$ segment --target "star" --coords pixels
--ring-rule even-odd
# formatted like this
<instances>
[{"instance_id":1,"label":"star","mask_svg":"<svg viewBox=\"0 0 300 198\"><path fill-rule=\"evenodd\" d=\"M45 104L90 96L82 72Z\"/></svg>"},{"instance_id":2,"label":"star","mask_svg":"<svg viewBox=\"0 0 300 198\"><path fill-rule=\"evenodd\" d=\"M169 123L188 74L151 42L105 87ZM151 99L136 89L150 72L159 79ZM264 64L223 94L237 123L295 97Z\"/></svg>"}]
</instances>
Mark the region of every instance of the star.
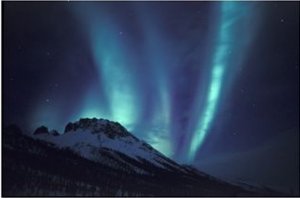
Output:
<instances>
[{"instance_id":1,"label":"star","mask_svg":"<svg viewBox=\"0 0 300 198\"><path fill-rule=\"evenodd\" d=\"M282 23L285 21L284 18L281 18L280 21Z\"/></svg>"},{"instance_id":2,"label":"star","mask_svg":"<svg viewBox=\"0 0 300 198\"><path fill-rule=\"evenodd\" d=\"M47 98L45 101L47 103L51 102L49 101L51 100Z\"/></svg>"}]
</instances>

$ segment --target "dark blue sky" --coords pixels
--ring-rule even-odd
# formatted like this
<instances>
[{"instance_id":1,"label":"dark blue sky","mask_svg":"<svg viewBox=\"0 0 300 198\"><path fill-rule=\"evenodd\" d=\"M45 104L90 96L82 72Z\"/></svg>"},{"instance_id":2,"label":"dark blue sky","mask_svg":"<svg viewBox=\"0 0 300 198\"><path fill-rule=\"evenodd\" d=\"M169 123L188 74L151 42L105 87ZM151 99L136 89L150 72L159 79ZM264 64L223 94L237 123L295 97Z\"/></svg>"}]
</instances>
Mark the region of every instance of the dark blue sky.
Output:
<instances>
[{"instance_id":1,"label":"dark blue sky","mask_svg":"<svg viewBox=\"0 0 300 198\"><path fill-rule=\"evenodd\" d=\"M3 124L16 123L30 131L39 126L43 125L63 131L65 124L83 117L101 117L120 122L137 136L147 141L162 152L177 160L196 164L209 162L217 156L224 156L257 150L275 139L280 145L280 135L299 133L299 2L132 2L3 2L3 60L2 65L3 99ZM269 166L273 165L275 160L269 160ZM299 148L299 142L295 142L295 148Z\"/></svg>"}]
</instances>

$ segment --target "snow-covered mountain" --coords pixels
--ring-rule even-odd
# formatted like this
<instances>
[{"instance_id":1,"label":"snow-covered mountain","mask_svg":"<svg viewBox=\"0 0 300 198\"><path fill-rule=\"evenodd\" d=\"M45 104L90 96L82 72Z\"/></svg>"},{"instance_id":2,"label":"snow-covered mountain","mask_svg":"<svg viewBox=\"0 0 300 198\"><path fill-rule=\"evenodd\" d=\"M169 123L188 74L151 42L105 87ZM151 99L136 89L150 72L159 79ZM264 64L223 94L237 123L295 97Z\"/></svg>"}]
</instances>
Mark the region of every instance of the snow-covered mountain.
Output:
<instances>
[{"instance_id":1,"label":"snow-covered mountain","mask_svg":"<svg viewBox=\"0 0 300 198\"><path fill-rule=\"evenodd\" d=\"M105 155L102 155L103 151L108 152L116 158L122 161L133 168L136 172L147 174L146 170L142 170L135 165L130 164L117 155L124 154L133 160L141 163L146 162L163 169L177 169L185 172L179 165L169 159L145 142L135 137L122 126L118 123L103 119L99 119L93 118L94 119L85 118L73 123L68 123L62 135L54 136L53 133L44 132L34 133L32 137L50 142L61 148L69 148L84 158L101 163L111 163L106 159ZM40 131L41 126L36 132Z\"/></svg>"},{"instance_id":2,"label":"snow-covered mountain","mask_svg":"<svg viewBox=\"0 0 300 198\"><path fill-rule=\"evenodd\" d=\"M143 141L134 136L118 123L102 119L90 119L86 118L67 125L63 134L59 134L56 130L49 131L45 126L40 127L30 136L23 134L21 129L16 126L10 126L3 129L3 189L3 194L7 196L101 196L127 195L132 196L252 196L279 195L275 192L253 191L220 180L210 176L190 166L178 164L162 154Z\"/></svg>"}]
</instances>

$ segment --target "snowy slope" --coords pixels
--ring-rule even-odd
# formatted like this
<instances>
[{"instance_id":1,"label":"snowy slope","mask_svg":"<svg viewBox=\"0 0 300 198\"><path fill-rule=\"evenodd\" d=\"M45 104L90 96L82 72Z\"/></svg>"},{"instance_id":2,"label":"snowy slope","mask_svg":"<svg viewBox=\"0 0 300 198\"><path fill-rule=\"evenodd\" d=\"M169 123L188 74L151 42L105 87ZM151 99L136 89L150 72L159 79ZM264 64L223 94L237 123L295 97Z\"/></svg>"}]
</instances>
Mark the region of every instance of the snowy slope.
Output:
<instances>
[{"instance_id":1,"label":"snowy slope","mask_svg":"<svg viewBox=\"0 0 300 198\"><path fill-rule=\"evenodd\" d=\"M188 165L179 165L164 156L150 146L134 137L127 130L117 123L103 120L91 119L83 119L77 122L68 124L64 134L58 136L54 133L48 131L47 127L39 127L30 138L16 127L8 127L3 130L4 168L4 191L6 195L39 195L43 196L56 195L115 196L119 191L131 193L127 195L164 196L170 195L177 196L229 196L280 195L268 189L256 190L245 188L227 183L210 176Z\"/></svg>"},{"instance_id":2,"label":"snowy slope","mask_svg":"<svg viewBox=\"0 0 300 198\"><path fill-rule=\"evenodd\" d=\"M34 135L32 137L44 140L53 143L60 148L70 148L83 157L98 162L103 162L104 159L100 153L104 150L109 151L122 153L135 160L142 162L145 160L150 163L160 168L167 169L165 168L171 167L175 169L182 170L180 166L174 162L171 161L149 145L130 134L125 128L118 123L102 119L97 119L81 119L74 123L70 123L66 126L65 133L58 136L54 136L49 133ZM115 158L118 158L118 155L114 155ZM144 171L138 170L142 173Z\"/></svg>"}]
</instances>

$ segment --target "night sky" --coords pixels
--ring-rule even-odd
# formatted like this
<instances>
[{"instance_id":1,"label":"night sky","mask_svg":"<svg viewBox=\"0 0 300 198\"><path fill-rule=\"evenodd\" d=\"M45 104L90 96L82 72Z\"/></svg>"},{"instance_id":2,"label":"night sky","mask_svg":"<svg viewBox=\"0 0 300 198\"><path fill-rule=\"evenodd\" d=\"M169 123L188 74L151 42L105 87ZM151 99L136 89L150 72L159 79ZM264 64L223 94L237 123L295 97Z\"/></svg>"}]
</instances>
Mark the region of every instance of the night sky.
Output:
<instances>
[{"instance_id":1,"label":"night sky","mask_svg":"<svg viewBox=\"0 0 300 198\"><path fill-rule=\"evenodd\" d=\"M299 2L3 2L2 35L2 109L3 126L14 122L30 133L40 125L45 125L62 133L65 125L70 121L75 121L83 117L91 117L104 118L119 122L138 137L148 142L164 154L182 163L190 163L214 175L231 179L242 178L269 185L277 185L276 181L284 180L279 186L294 190L299 183L299 111ZM237 174L237 167L248 167ZM251 163L245 163L245 158L251 159Z\"/></svg>"}]
</instances>

